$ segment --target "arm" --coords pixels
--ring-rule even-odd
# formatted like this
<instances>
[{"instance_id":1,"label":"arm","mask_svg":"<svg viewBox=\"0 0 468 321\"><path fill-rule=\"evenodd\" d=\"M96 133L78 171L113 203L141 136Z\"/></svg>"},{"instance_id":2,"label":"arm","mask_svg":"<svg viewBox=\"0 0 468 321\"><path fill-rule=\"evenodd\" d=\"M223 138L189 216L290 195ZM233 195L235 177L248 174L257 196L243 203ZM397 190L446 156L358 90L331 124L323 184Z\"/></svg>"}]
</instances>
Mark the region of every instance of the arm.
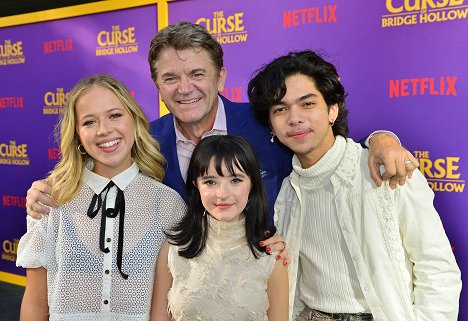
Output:
<instances>
[{"instance_id":1,"label":"arm","mask_svg":"<svg viewBox=\"0 0 468 321\"><path fill-rule=\"evenodd\" d=\"M52 188L50 184L45 180L34 181L31 187L27 192L26 205L27 210L27 214L36 219L40 219L42 214L49 214L50 209L46 206L53 207L57 206L53 199L49 196L52 194Z\"/></svg>"},{"instance_id":2,"label":"arm","mask_svg":"<svg viewBox=\"0 0 468 321\"><path fill-rule=\"evenodd\" d=\"M20 317L20 321L38 321L49 320L49 315L47 291L47 272L45 268L34 268L30 269L27 269L27 283L21 306Z\"/></svg>"},{"instance_id":3,"label":"arm","mask_svg":"<svg viewBox=\"0 0 468 321\"><path fill-rule=\"evenodd\" d=\"M372 134L369 138L369 156L368 161L371 177L373 179L377 186L381 186L383 180L391 179L389 183L391 188L396 188L398 184L400 185L404 185L407 177L410 178L413 172L419 165L419 164L415 157L407 150L401 146L394 136L384 132L378 132ZM384 165L385 171L380 175L380 165ZM407 160L411 161L410 163L406 162Z\"/></svg>"},{"instance_id":4,"label":"arm","mask_svg":"<svg viewBox=\"0 0 468 321\"><path fill-rule=\"evenodd\" d=\"M158 261L157 260L156 273L154 283L152 300L151 311L151 321L171 321L171 317L168 311L168 302L167 298L168 292L172 285L172 276L169 270L168 265L168 258L169 244L166 239L160 251Z\"/></svg>"},{"instance_id":5,"label":"arm","mask_svg":"<svg viewBox=\"0 0 468 321\"><path fill-rule=\"evenodd\" d=\"M288 279L287 268L280 262L282 261L277 261L268 282L268 286L267 291L269 303L268 316L268 321L284 321L288 320L289 308L289 303L288 299L289 293Z\"/></svg>"},{"instance_id":6,"label":"arm","mask_svg":"<svg viewBox=\"0 0 468 321\"><path fill-rule=\"evenodd\" d=\"M409 260L414 264L412 269L413 275L414 313L418 321L428 320L453 321L457 320L460 293L461 289L460 269L458 267L449 242L438 214L433 205L434 194L427 184L423 176L419 171L415 171L411 180L401 188L400 195L398 200L400 229L402 234L402 241Z\"/></svg>"}]
</instances>

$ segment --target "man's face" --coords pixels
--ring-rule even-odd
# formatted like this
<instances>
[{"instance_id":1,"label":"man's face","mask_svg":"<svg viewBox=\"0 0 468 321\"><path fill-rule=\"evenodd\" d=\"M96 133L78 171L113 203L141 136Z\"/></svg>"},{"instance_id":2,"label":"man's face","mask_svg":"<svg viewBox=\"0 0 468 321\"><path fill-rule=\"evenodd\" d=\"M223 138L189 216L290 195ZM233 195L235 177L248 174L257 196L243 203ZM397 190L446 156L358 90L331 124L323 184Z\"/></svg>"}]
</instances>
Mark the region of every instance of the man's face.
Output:
<instances>
[{"instance_id":1,"label":"man's face","mask_svg":"<svg viewBox=\"0 0 468 321\"><path fill-rule=\"evenodd\" d=\"M218 72L205 49L198 48L191 48L177 51L173 48L166 48L160 54L156 62L157 77L155 82L162 99L171 113L176 117L181 125L193 125L205 127L207 123L213 125L216 115L218 100L218 93L224 89L226 74L224 67Z\"/></svg>"},{"instance_id":2,"label":"man's face","mask_svg":"<svg viewBox=\"0 0 468 321\"><path fill-rule=\"evenodd\" d=\"M335 104L329 109L321 93L316 89L315 84L309 77L299 74L287 77L285 83L287 91L280 104L271 107L269 117L273 133L277 136L280 141L294 152L298 157L303 168L307 168L316 163L334 143L334 136L329 123L337 118L338 108Z\"/></svg>"}]
</instances>

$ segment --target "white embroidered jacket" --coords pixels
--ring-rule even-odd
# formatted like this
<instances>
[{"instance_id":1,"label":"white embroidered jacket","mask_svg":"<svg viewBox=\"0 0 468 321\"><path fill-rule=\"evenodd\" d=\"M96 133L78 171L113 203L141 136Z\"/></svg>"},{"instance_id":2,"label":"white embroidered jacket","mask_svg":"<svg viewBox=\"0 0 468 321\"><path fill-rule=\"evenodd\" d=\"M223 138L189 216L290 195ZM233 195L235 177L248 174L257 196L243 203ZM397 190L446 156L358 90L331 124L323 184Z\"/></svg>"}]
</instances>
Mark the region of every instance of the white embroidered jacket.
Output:
<instances>
[{"instance_id":1,"label":"white embroidered jacket","mask_svg":"<svg viewBox=\"0 0 468 321\"><path fill-rule=\"evenodd\" d=\"M430 321L457 320L461 283L460 272L438 214L433 205L433 193L422 174L417 169L405 185L393 190L386 183L378 189L370 178L367 162L368 151L348 138L343 159L331 179L340 228L354 264L362 291L376 321ZM296 284L300 277L299 260L300 241L302 237L302 215L313 215L313 209L301 208L299 177L295 170L285 179L275 205L275 224L286 240L291 263L288 269L290 289L290 318L294 317L304 308L303 304L298 298ZM294 155L293 164L298 161ZM344 139L338 135L337 139Z\"/></svg>"}]
</instances>

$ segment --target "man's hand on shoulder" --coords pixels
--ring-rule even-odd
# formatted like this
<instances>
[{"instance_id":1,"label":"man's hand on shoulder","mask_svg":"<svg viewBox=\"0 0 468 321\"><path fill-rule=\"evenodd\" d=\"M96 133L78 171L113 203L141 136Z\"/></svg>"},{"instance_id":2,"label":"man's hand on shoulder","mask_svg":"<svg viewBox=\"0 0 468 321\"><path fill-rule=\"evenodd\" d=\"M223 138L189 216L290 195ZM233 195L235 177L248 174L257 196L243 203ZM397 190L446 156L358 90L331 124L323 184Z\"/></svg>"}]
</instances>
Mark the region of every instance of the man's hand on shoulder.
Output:
<instances>
[{"instance_id":1,"label":"man's hand on shoulder","mask_svg":"<svg viewBox=\"0 0 468 321\"><path fill-rule=\"evenodd\" d=\"M57 205L55 201L51 197L52 192L52 188L50 184L45 180L40 180L32 183L31 187L27 192L26 202L26 206L27 214L36 219L40 219L44 214L48 215L50 211L49 207L56 207Z\"/></svg>"},{"instance_id":2,"label":"man's hand on shoulder","mask_svg":"<svg viewBox=\"0 0 468 321\"><path fill-rule=\"evenodd\" d=\"M391 188L395 188L399 185L404 185L407 178L410 178L414 170L419 167L419 163L415 157L406 149L401 146L400 145L393 136L385 133L378 133L373 135L369 143L369 155L368 162L370 170L370 174L377 186L381 186L383 180L390 180L389 184ZM384 164L384 172L380 174L380 166Z\"/></svg>"}]
</instances>

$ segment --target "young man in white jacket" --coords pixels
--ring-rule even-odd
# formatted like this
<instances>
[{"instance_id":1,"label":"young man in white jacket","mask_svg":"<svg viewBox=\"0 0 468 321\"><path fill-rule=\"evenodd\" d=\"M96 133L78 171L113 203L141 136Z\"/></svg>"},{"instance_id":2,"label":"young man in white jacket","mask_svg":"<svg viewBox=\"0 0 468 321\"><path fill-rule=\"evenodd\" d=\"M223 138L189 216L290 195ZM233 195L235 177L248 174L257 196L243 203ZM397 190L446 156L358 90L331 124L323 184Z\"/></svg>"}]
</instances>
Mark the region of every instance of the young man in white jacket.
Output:
<instances>
[{"instance_id":1,"label":"young man in white jacket","mask_svg":"<svg viewBox=\"0 0 468 321\"><path fill-rule=\"evenodd\" d=\"M291 260L289 270L290 296L290 317L296 320L322 320L429 321L457 320L461 283L460 272L438 214L433 205L433 193L422 174L417 169L404 186L392 190L387 183L378 188L373 184L367 164L367 151L347 137L348 131L345 92L334 66L312 51L291 53L276 59L259 71L249 84L249 98L256 116L271 127L273 135L294 152L292 173L284 181L275 205L275 222L280 232L285 238ZM402 159L403 164L412 161Z\"/></svg>"}]
</instances>

